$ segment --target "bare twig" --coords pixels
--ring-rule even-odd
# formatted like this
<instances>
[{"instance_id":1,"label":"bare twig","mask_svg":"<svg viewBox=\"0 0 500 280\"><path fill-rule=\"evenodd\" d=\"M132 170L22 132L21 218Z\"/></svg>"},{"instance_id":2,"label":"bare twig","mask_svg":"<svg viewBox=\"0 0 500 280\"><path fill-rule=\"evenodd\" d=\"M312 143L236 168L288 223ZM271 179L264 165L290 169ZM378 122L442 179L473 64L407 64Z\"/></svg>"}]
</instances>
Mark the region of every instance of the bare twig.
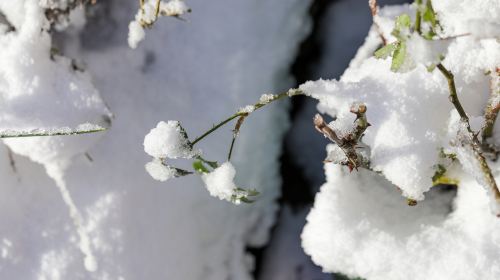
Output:
<instances>
[{"instance_id":1,"label":"bare twig","mask_svg":"<svg viewBox=\"0 0 500 280\"><path fill-rule=\"evenodd\" d=\"M373 25L374 24L376 28L380 38L381 38L383 45L387 45L387 40L383 34L382 30L378 23L376 18L377 18L379 8L377 4L377 0L368 0L368 5L369 5L373 21Z\"/></svg>"},{"instance_id":2,"label":"bare twig","mask_svg":"<svg viewBox=\"0 0 500 280\"><path fill-rule=\"evenodd\" d=\"M485 119L485 123L482 132L482 140L483 146L487 145L487 141L493 134L493 130L496 119L500 110L500 67L497 67L495 71L491 73L490 88L490 97L487 104L484 117Z\"/></svg>"},{"instance_id":3,"label":"bare twig","mask_svg":"<svg viewBox=\"0 0 500 280\"><path fill-rule=\"evenodd\" d=\"M245 119L248 115L249 114L240 116L236 123L235 127L233 131L233 135L231 143L230 148L228 155L228 161L230 161L232 154L233 149L234 147L235 141L239 134L239 131Z\"/></svg>"},{"instance_id":4,"label":"bare twig","mask_svg":"<svg viewBox=\"0 0 500 280\"><path fill-rule=\"evenodd\" d=\"M454 106L460 116L461 120L466 126L468 137L459 137L460 144L471 149L474 154L474 158L478 161L479 167L482 173L482 178L492 193L497 204L500 204L500 192L491 170L482 152L481 144L478 139L477 135L472 130L470 126L469 119L464 110L459 100L455 86L454 75L440 63L436 66L447 80L449 89L449 97L450 101Z\"/></svg>"},{"instance_id":5,"label":"bare twig","mask_svg":"<svg viewBox=\"0 0 500 280\"><path fill-rule=\"evenodd\" d=\"M340 163L349 167L350 171L359 167L369 168L366 162L360 154L356 150L360 142L364 132L370 124L367 121L365 114L367 110L365 104L353 104L350 111L357 116L353 130L350 133L343 137L339 137L332 128L330 128L319 114L316 114L313 120L314 125L317 131L321 133L331 141L337 144L342 150L347 158L346 162Z\"/></svg>"},{"instance_id":6,"label":"bare twig","mask_svg":"<svg viewBox=\"0 0 500 280\"><path fill-rule=\"evenodd\" d=\"M299 95L304 95L305 93L298 89L291 89L286 92L281 93L276 95L273 95L265 100L261 100L250 107L253 109L250 111L241 110L232 115L214 126L190 143L194 145L218 129L234 119L239 118L237 117L245 116L245 117L249 115L253 112L263 107L268 104L280 99L287 97L291 97Z\"/></svg>"}]
</instances>

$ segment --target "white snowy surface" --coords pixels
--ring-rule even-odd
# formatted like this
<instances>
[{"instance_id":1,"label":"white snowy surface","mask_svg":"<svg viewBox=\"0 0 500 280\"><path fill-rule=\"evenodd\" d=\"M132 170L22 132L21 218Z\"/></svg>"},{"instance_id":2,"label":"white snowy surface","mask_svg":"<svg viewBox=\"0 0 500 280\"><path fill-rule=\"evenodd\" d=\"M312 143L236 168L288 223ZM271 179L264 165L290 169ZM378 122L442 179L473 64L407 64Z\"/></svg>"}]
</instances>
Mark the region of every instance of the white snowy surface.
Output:
<instances>
[{"instance_id":1,"label":"white snowy surface","mask_svg":"<svg viewBox=\"0 0 500 280\"><path fill-rule=\"evenodd\" d=\"M471 150L451 144L459 139L464 132L458 129L456 111L449 101L447 81L438 70L429 73L424 65L429 55L420 53L422 59L416 59L414 68L405 73L390 73L390 60L366 59L367 49L373 48L376 38L373 28L365 45L339 80L322 80L306 83L300 87L320 101L319 110L336 118L339 125L352 122L354 118L348 107L354 102L363 102L368 108L366 115L371 125L367 130L363 140L370 148L371 167L382 174L363 170L351 173L337 165L325 164L327 180L317 195L302 235L302 244L307 254L327 272L339 272L368 279L497 279L500 272L498 232L500 221L491 212L488 192L473 177L479 178L477 169L470 166ZM470 116L472 129L477 132L481 127L483 114L490 92L488 71L493 71L500 63L500 44L491 34L469 29L471 35L443 42L445 58L442 63L454 73L459 99ZM463 27L462 18L473 17L488 26L491 18L499 18L498 6L490 1L433 1L448 6L450 13L446 28L457 32ZM462 153L457 162L450 166L446 175L459 181L457 197L451 192L443 192L431 187L441 147L447 152ZM408 6L384 8L379 22L390 43L394 39L389 35L396 15L408 10ZM421 200L416 207L408 207L404 197ZM477 7L492 7L486 12L471 14ZM495 176L500 170L498 164L489 162ZM494 143L498 143L500 126L496 123ZM462 7L477 5L470 10ZM424 50L417 46L413 51Z\"/></svg>"},{"instance_id":2,"label":"white snowy surface","mask_svg":"<svg viewBox=\"0 0 500 280\"><path fill-rule=\"evenodd\" d=\"M315 205L307 219L308 223L305 228L302 237L303 245L307 253L312 255L313 261L321 265L325 271L340 271L353 277L356 276L370 279L497 279L500 272L499 249L500 241L498 218L490 214L488 198L474 179L467 176L461 177L457 197L453 202L454 192L431 191L424 201L413 207L407 206L394 185L378 175L365 170L350 174L336 165L329 164L325 165L328 181L316 197Z\"/></svg>"},{"instance_id":3,"label":"white snowy surface","mask_svg":"<svg viewBox=\"0 0 500 280\"><path fill-rule=\"evenodd\" d=\"M251 279L252 259L245 251L245 246L259 246L267 241L269 228L274 221L279 185L277 161L282 134L288 125L286 106L276 104L247 120L238 139L233 163L246 171L237 180L257 189L263 194L255 204L236 206L213 199L204 188L201 180L195 176L161 182L153 180L143 168L148 159L142 148L143 137L158 121L176 118L184 121L188 135L195 137L240 106L254 102L262 93L281 91L291 86L288 69L298 43L308 29L306 12L309 1L189 1L194 12L188 22L160 19L137 50L130 50L127 44L128 23L137 9L137 1L99 1L93 16L87 19L87 27L83 30L69 28L65 35L59 34L58 46L64 55L84 62L87 75L66 70L70 61L59 57L55 63L49 60L50 39L37 20L40 16L34 0L20 1L0 1L0 9L19 30L0 34L2 64L0 78L3 116L12 115L16 121L2 120L3 128L51 126L74 126L100 118L103 113L108 114L101 100L106 101L115 117L111 128L102 135L101 141L91 147L79 142L92 143L97 135L53 137L9 140L11 150L41 163L71 161L64 173L51 173L61 189L47 176L44 167L14 153L12 164L6 146L0 146L2 183L0 203L0 226L1 244L0 279ZM232 137L229 128L209 137L201 147L211 159L223 159ZM8 45L25 29L32 34L15 46ZM41 90L28 91L39 70ZM24 74L6 89L9 72ZM93 161L81 155L86 150Z\"/></svg>"}]
</instances>

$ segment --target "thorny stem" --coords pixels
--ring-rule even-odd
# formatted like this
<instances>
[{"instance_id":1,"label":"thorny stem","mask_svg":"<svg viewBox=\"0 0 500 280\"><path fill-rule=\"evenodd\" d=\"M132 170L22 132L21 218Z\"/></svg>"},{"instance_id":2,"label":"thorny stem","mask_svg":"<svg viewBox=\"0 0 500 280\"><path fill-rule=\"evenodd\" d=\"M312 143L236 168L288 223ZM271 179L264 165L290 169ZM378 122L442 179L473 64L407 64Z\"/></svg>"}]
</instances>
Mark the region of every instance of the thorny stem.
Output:
<instances>
[{"instance_id":1,"label":"thorny stem","mask_svg":"<svg viewBox=\"0 0 500 280\"><path fill-rule=\"evenodd\" d=\"M437 67L447 80L450 93L449 98L459 114L462 120L466 122L468 127L469 132L473 133L472 132L470 128L469 119L458 98L458 97L454 80L454 75L440 63L437 66Z\"/></svg>"},{"instance_id":2,"label":"thorny stem","mask_svg":"<svg viewBox=\"0 0 500 280\"><path fill-rule=\"evenodd\" d=\"M254 111L263 107L268 104L285 97L291 97L299 95L304 95L304 92L298 89L291 89L285 92L275 95L271 98L265 101L259 101L253 105L254 110L251 112L243 111L239 111L214 126L206 132L201 135L191 142L192 145L194 145L215 131L229 122L236 118L244 116L245 117L249 115Z\"/></svg>"},{"instance_id":3,"label":"thorny stem","mask_svg":"<svg viewBox=\"0 0 500 280\"><path fill-rule=\"evenodd\" d=\"M468 145L473 150L475 158L479 161L481 171L488 186L492 192L497 203L500 203L500 192L496 183L495 179L489 166L485 158L482 153L481 144L478 139L476 134L472 130L470 126L469 119L464 110L458 98L455 85L454 77L452 73L448 70L440 63L436 66L445 77L447 79L450 93L450 100L455 107L458 112L460 116L462 121L466 124L468 133L472 136L470 141L465 142L460 144L464 145ZM500 215L498 212L496 216Z\"/></svg>"},{"instance_id":4,"label":"thorny stem","mask_svg":"<svg viewBox=\"0 0 500 280\"><path fill-rule=\"evenodd\" d=\"M348 166L350 171L359 167L363 167L370 169L367 163L362 156L357 153L356 149L358 146L365 131L370 125L367 120L366 113L367 107L363 104L352 104L350 112L356 115L355 125L351 133L341 138L337 135L333 129L328 126L322 117L318 114L314 117L313 122L317 131L321 133L330 140L338 145L344 153L347 159L348 160L340 164Z\"/></svg>"}]
</instances>

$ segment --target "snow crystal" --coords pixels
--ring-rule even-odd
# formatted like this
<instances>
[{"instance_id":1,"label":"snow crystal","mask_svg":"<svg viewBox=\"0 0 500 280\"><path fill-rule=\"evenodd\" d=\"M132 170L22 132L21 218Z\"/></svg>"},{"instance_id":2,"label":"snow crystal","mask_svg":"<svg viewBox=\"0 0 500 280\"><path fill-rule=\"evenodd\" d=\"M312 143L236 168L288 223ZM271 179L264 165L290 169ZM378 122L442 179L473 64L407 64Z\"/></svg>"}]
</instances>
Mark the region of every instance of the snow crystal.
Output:
<instances>
[{"instance_id":1,"label":"snow crystal","mask_svg":"<svg viewBox=\"0 0 500 280\"><path fill-rule=\"evenodd\" d=\"M145 168L152 178L159 181L165 181L171 178L175 177L176 171L172 168L162 163L162 160L155 158L150 162L148 162L145 166Z\"/></svg>"},{"instance_id":2,"label":"snow crystal","mask_svg":"<svg viewBox=\"0 0 500 280\"><path fill-rule=\"evenodd\" d=\"M169 16L179 16L184 14L190 12L190 8L186 5L184 1L180 0L173 0L166 2L166 3L162 1L160 4L160 12L162 15Z\"/></svg>"},{"instance_id":3,"label":"snow crystal","mask_svg":"<svg viewBox=\"0 0 500 280\"><path fill-rule=\"evenodd\" d=\"M493 37L498 37L500 34L500 6L497 0L441 0L432 2L434 9L438 15L439 22L443 27L444 36L451 36L469 34L482 38Z\"/></svg>"},{"instance_id":4,"label":"snow crystal","mask_svg":"<svg viewBox=\"0 0 500 280\"><path fill-rule=\"evenodd\" d=\"M144 28L154 24L157 19L156 14L156 6L158 1L159 1L159 12L158 16L167 16L178 17L182 15L191 11L184 1L180 0L171 0L167 2L157 0L145 0L143 7L138 10L134 20L129 23L128 44L133 49L137 48L138 44L145 38L145 32Z\"/></svg>"},{"instance_id":5,"label":"snow crystal","mask_svg":"<svg viewBox=\"0 0 500 280\"><path fill-rule=\"evenodd\" d=\"M239 114L240 113L253 113L251 112L255 111L255 106L251 105L248 105L246 106L238 109Z\"/></svg>"},{"instance_id":6,"label":"snow crystal","mask_svg":"<svg viewBox=\"0 0 500 280\"><path fill-rule=\"evenodd\" d=\"M338 145L334 144L328 144L327 147L327 156L325 160L327 162L331 162L336 164L345 163L348 159L345 154L345 153Z\"/></svg>"},{"instance_id":7,"label":"snow crystal","mask_svg":"<svg viewBox=\"0 0 500 280\"><path fill-rule=\"evenodd\" d=\"M144 137L144 151L155 158L192 158L199 153L193 150L189 142L178 121L168 121L166 122L162 121L157 124L156 128L154 128Z\"/></svg>"},{"instance_id":8,"label":"snow crystal","mask_svg":"<svg viewBox=\"0 0 500 280\"><path fill-rule=\"evenodd\" d=\"M133 49L137 48L138 44L145 38L145 31L143 27L136 21L132 21L129 25L128 42L129 46Z\"/></svg>"},{"instance_id":9,"label":"snow crystal","mask_svg":"<svg viewBox=\"0 0 500 280\"><path fill-rule=\"evenodd\" d=\"M262 103L266 104L268 103L276 97L276 95L272 94L264 94L259 98L259 102Z\"/></svg>"},{"instance_id":10,"label":"snow crystal","mask_svg":"<svg viewBox=\"0 0 500 280\"><path fill-rule=\"evenodd\" d=\"M211 172L207 174L203 174L202 177L207 189L212 196L217 197L222 200L230 201L234 193L236 186L234 182L234 178L236 174L236 170L230 162L225 162L217 168Z\"/></svg>"}]
</instances>

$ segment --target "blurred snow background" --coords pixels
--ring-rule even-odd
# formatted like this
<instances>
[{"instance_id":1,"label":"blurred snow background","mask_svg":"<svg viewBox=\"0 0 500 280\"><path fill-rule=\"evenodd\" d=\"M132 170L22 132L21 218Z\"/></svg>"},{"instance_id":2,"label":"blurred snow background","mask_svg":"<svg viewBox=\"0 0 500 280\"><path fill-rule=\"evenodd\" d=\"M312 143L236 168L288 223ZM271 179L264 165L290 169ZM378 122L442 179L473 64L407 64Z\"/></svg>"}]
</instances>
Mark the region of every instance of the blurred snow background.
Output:
<instances>
[{"instance_id":1,"label":"blurred snow background","mask_svg":"<svg viewBox=\"0 0 500 280\"><path fill-rule=\"evenodd\" d=\"M54 34L53 45L64 55L80 62L92 78L92 82L114 115L112 127L97 144L88 150L92 162L82 155L74 157L64 176L70 194L83 219L83 226L90 239L90 247L98 266L95 272L86 271L74 223L54 183L46 174L42 166L18 155L12 155L12 167L5 145L1 147L0 171L2 175L0 232L1 246L0 279L250 279L254 264L253 257L244 250L248 246L263 246L268 239L269 229L274 222L280 183L278 164L282 135L289 126L285 103L264 111L245 124L234 159L237 166L246 171L237 179L243 184L260 189L262 196L256 204L237 207L210 197L197 176L162 183L155 181L144 171L144 165L149 159L142 147L144 135L161 120L180 119L191 136L199 135L213 123L232 113L236 108L254 101L263 93L284 90L293 85L288 69L295 56L298 44L309 30L308 1L299 0L269 1L258 0L224 1L188 1L193 11L187 22L167 18L158 22L138 49L132 51L127 44L128 22L134 17L139 1L101 1L93 8L85 26L70 26L66 31ZM227 129L208 139L202 147L208 157L223 161L232 133ZM2 0L5 7L7 21L13 19L37 0L13 2ZM57 108L57 101L38 95L24 97L34 103L47 104L48 111ZM58 145L68 145L77 138L54 138ZM10 141L18 146L33 145L23 138ZM43 68L31 75L44 78ZM49 55L28 53L30 57Z\"/></svg>"}]
</instances>

